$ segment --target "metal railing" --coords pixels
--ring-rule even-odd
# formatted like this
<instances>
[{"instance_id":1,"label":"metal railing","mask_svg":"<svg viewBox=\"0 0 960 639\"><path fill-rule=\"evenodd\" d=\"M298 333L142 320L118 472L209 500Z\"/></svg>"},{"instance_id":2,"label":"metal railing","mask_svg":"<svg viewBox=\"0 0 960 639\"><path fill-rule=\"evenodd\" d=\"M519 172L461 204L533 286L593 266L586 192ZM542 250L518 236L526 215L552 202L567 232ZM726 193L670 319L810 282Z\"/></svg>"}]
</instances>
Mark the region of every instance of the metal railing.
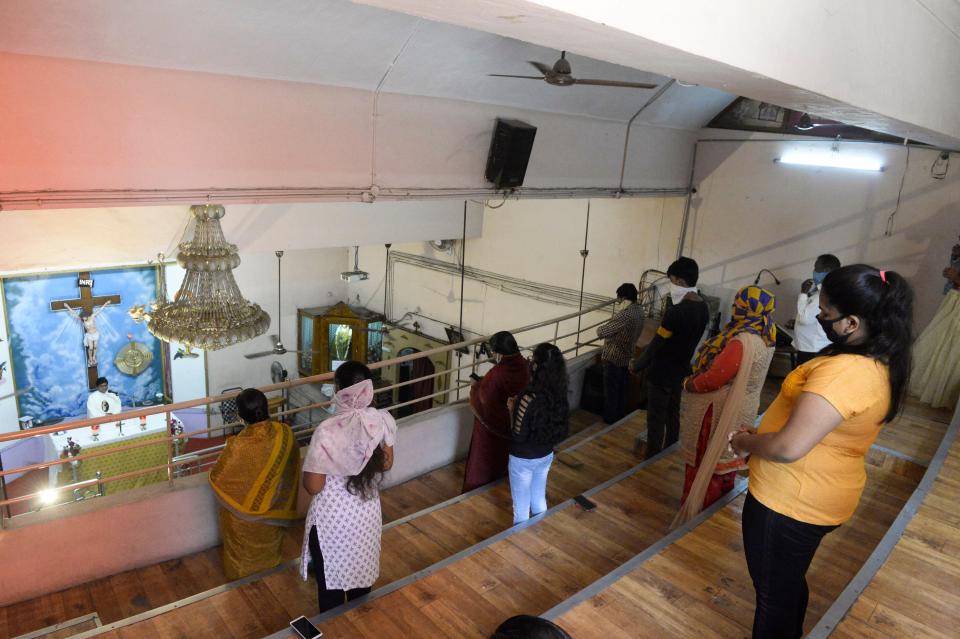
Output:
<instances>
[{"instance_id":1,"label":"metal railing","mask_svg":"<svg viewBox=\"0 0 960 639\"><path fill-rule=\"evenodd\" d=\"M200 472L215 462L224 444L212 445L193 452L179 453L179 444L189 437L209 436L215 432L223 434L240 422L223 423L217 426L175 433L170 429L177 413L199 408L210 414L211 406L236 397L237 393L228 393L181 402L140 408L119 414L0 434L0 444L42 437L99 426L108 427L121 421L134 425L147 416L163 414L166 431L150 433L150 438L88 452L73 456L56 458L8 469L0 467L0 526L11 518L11 506L18 504L31 505L30 510L63 505L108 493L112 483L153 474L165 474L164 481L172 486L177 478L189 473ZM59 466L64 470L81 463L109 455L115 455L157 446L166 446L166 463L108 476L101 476L56 486L9 498L4 489L8 477ZM524 346L522 350L531 351L537 343L546 342L557 344L565 355L598 348L599 337L585 338L585 334L602 324L615 309L612 299L581 310L510 330ZM480 355L474 347L489 340L488 335L370 364L370 369L380 369L467 348L469 361L420 377L395 383L375 389L377 395L426 380L450 376L446 387L436 392L386 406L389 411L436 398L448 397L470 387L472 380L461 378L461 372L469 369L474 372L491 360ZM274 417L292 419L303 412L306 422L294 425L295 436L303 444L326 416L316 420L310 419L311 411L328 407L334 401L326 400L279 411ZM335 374L331 372L260 387L266 393L281 391L289 395L290 390L301 386L331 382ZM602 321L591 322L579 329L561 333L561 323L591 315L605 316ZM134 426L132 437L138 436Z\"/></svg>"}]
</instances>

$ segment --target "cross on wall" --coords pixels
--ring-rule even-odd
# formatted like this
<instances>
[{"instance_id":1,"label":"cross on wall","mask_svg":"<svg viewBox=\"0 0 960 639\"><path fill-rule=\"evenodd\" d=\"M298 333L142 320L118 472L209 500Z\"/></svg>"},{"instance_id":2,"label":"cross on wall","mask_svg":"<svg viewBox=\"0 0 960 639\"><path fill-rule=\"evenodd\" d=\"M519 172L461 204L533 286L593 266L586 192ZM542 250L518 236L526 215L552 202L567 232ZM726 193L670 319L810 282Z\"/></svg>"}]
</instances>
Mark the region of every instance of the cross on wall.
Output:
<instances>
[{"instance_id":1,"label":"cross on wall","mask_svg":"<svg viewBox=\"0 0 960 639\"><path fill-rule=\"evenodd\" d=\"M50 311L59 311L80 310L85 318L93 315L97 306L101 307L107 304L120 304L121 300L120 295L114 295L94 296L92 290L94 282L89 271L78 273L77 285L80 290L79 298L71 300L57 300L50 303ZM87 369L88 379L88 386L92 391L96 386L96 381L99 376L97 364L95 360L92 365L88 365Z\"/></svg>"}]
</instances>

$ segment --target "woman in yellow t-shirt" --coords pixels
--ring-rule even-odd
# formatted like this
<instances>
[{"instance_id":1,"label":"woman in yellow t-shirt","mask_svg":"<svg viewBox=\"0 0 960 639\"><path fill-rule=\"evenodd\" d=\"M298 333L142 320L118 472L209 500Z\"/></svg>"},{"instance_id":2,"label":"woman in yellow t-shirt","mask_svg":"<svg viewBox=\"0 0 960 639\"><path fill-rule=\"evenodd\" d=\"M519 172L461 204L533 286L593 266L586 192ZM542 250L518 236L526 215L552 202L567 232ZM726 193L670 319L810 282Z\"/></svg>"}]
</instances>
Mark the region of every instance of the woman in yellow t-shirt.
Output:
<instances>
[{"instance_id":1,"label":"woman in yellow t-shirt","mask_svg":"<svg viewBox=\"0 0 960 639\"><path fill-rule=\"evenodd\" d=\"M731 436L730 447L739 454L749 455L750 481L742 519L743 541L748 568L756 591L756 607L753 626L753 639L802 637L808 594L805 575L822 537L849 519L855 510L865 483L864 457L883 425L899 414L909 377L913 293L908 283L897 273L855 264L831 272L822 283L818 320L832 343L814 359L800 366L788 376L756 433L746 429Z\"/></svg>"}]
</instances>

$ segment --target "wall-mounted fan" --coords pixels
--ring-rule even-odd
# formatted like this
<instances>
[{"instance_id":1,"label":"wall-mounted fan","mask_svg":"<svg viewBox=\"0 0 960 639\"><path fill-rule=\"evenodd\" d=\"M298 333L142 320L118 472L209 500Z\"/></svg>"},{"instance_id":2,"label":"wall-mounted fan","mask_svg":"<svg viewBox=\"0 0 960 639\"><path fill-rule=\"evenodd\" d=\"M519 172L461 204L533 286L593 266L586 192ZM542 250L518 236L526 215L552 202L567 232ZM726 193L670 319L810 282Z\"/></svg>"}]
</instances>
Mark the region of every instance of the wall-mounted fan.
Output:
<instances>
[{"instance_id":1,"label":"wall-mounted fan","mask_svg":"<svg viewBox=\"0 0 960 639\"><path fill-rule=\"evenodd\" d=\"M282 363L278 361L274 361L271 365L270 370L272 382L275 384L283 382L287 380L288 376L287 370L283 367Z\"/></svg>"},{"instance_id":2,"label":"wall-mounted fan","mask_svg":"<svg viewBox=\"0 0 960 639\"><path fill-rule=\"evenodd\" d=\"M539 76L530 76L506 74L488 74L488 76L524 79L542 80L551 85L563 87L577 85L583 85L604 86L626 88L651 89L656 88L656 84L597 79L577 78L573 76L571 66L564 56L566 52L562 51L561 56L552 67L538 61L527 61L543 75Z\"/></svg>"}]
</instances>

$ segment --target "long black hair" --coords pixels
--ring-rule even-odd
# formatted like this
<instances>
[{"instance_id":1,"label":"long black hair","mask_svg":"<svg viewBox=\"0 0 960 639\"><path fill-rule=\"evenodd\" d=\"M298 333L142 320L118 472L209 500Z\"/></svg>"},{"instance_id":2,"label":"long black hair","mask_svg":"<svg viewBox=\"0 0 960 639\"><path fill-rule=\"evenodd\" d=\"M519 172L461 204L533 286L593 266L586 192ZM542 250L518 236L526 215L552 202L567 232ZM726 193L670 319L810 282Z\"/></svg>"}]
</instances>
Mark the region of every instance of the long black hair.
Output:
<instances>
[{"instance_id":1,"label":"long black hair","mask_svg":"<svg viewBox=\"0 0 960 639\"><path fill-rule=\"evenodd\" d=\"M364 468L356 475L347 478L346 485L347 491L365 501L374 497L385 472L385 451L381 446L377 446ZM366 365L358 361L351 360L342 363L336 370L334 374L337 391L353 385L372 378L372 373Z\"/></svg>"},{"instance_id":2,"label":"long black hair","mask_svg":"<svg viewBox=\"0 0 960 639\"><path fill-rule=\"evenodd\" d=\"M567 436L569 427L568 378L564 357L558 347L549 343L541 343L533 351L531 366L532 370L530 382L522 394L535 397L528 406L524 417L530 416L530 424L536 424L536 428L531 430L530 442L542 444L556 444Z\"/></svg>"},{"instance_id":3,"label":"long black hair","mask_svg":"<svg viewBox=\"0 0 960 639\"><path fill-rule=\"evenodd\" d=\"M821 351L826 355L858 354L870 357L888 366L891 400L884 422L891 422L899 413L904 401L911 371L911 358L913 303L914 294L911 285L895 271L880 271L872 266L858 264L843 267L830 272L823 281L822 288L828 299L829 304L837 309L845 316L856 315L865 325L868 336L861 345L833 344Z\"/></svg>"}]
</instances>

